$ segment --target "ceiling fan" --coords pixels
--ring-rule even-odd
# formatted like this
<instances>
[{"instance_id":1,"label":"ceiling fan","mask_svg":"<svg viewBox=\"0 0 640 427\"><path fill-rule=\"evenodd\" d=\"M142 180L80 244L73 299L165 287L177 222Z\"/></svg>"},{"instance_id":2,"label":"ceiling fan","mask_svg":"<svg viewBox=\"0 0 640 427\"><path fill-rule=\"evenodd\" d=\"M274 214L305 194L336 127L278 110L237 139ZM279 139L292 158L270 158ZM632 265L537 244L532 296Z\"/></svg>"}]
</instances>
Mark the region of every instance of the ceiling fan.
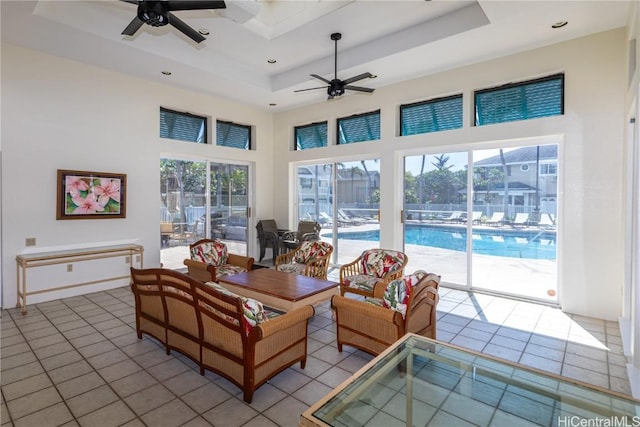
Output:
<instances>
[{"instance_id":1,"label":"ceiling fan","mask_svg":"<svg viewBox=\"0 0 640 427\"><path fill-rule=\"evenodd\" d=\"M342 37L341 33L332 33L330 37L335 42L334 63L334 79L330 80L316 74L311 74L311 76L324 82L329 86L325 86L296 90L293 92L299 92L327 88L328 99L332 99L340 96L344 94L346 90L350 90L370 93L374 91L374 89L351 85L351 83L367 78L374 78L374 75L368 72L343 80L337 79L337 43Z\"/></svg>"},{"instance_id":2,"label":"ceiling fan","mask_svg":"<svg viewBox=\"0 0 640 427\"><path fill-rule=\"evenodd\" d=\"M201 42L206 39L198 32L189 26L183 21L170 12L175 11L205 9L222 9L227 7L224 1L188 0L120 0L127 3L136 4L138 7L137 14L121 34L124 35L133 36L140 28L144 24L158 27L170 24L197 43Z\"/></svg>"}]
</instances>

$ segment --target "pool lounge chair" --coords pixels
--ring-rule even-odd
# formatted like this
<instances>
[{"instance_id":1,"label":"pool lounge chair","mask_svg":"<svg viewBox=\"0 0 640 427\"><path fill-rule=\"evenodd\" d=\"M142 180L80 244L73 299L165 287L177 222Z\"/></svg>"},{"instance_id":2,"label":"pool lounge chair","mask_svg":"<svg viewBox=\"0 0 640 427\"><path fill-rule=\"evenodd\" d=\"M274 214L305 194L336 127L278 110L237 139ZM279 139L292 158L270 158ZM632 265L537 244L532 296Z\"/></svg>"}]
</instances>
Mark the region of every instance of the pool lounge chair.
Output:
<instances>
[{"instance_id":1,"label":"pool lounge chair","mask_svg":"<svg viewBox=\"0 0 640 427\"><path fill-rule=\"evenodd\" d=\"M504 219L504 212L494 212L491 218L486 221L486 224L491 225L500 225L503 223Z\"/></svg>"},{"instance_id":2,"label":"pool lounge chair","mask_svg":"<svg viewBox=\"0 0 640 427\"><path fill-rule=\"evenodd\" d=\"M463 216L464 212L460 211L453 211L449 217L442 218L446 221L449 222L460 222L463 220Z\"/></svg>"},{"instance_id":3,"label":"pool lounge chair","mask_svg":"<svg viewBox=\"0 0 640 427\"><path fill-rule=\"evenodd\" d=\"M342 209L338 209L338 216L340 220L347 224L352 225L360 225L367 222L367 220L366 219L350 215L344 210Z\"/></svg>"},{"instance_id":4,"label":"pool lounge chair","mask_svg":"<svg viewBox=\"0 0 640 427\"><path fill-rule=\"evenodd\" d=\"M483 214L482 211L473 211L472 214L472 224L479 224L481 223L481 219ZM467 222L467 218L463 216L462 220L463 222Z\"/></svg>"},{"instance_id":5,"label":"pool lounge chair","mask_svg":"<svg viewBox=\"0 0 640 427\"><path fill-rule=\"evenodd\" d=\"M511 225L515 227L518 226L524 226L528 225L529 221L529 214L527 213L517 213L515 218L511 224Z\"/></svg>"},{"instance_id":6,"label":"pool lounge chair","mask_svg":"<svg viewBox=\"0 0 640 427\"><path fill-rule=\"evenodd\" d=\"M551 214L543 213L540 217L540 222L539 220L538 225L539 227L547 229L554 228L556 225L553 220L551 216Z\"/></svg>"}]
</instances>

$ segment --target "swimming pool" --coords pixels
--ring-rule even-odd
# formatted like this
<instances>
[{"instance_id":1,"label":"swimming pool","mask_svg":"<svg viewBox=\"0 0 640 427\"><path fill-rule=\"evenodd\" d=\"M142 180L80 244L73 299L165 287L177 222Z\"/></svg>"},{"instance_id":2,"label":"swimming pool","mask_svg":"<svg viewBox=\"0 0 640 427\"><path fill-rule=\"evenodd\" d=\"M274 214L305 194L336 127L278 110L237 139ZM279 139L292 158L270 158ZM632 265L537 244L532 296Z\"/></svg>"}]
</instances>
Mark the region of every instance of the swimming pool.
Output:
<instances>
[{"instance_id":1,"label":"swimming pool","mask_svg":"<svg viewBox=\"0 0 640 427\"><path fill-rule=\"evenodd\" d=\"M540 230L535 231L515 230L480 230L474 229L472 236L473 253L503 257L556 260L556 236L555 232ZM467 252L467 228L457 228L410 224L405 226L405 243L453 250ZM379 229L359 232L338 232L338 238L348 240L379 241ZM331 239L331 233L323 236Z\"/></svg>"}]
</instances>

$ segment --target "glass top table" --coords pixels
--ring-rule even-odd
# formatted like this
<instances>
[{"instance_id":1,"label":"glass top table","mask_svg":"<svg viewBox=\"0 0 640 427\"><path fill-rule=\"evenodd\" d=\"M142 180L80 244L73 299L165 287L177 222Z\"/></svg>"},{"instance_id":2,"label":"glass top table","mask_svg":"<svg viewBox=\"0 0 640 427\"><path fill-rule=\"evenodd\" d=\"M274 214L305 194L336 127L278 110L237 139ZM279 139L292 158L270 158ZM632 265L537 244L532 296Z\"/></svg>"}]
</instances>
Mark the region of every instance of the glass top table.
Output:
<instances>
[{"instance_id":1,"label":"glass top table","mask_svg":"<svg viewBox=\"0 0 640 427\"><path fill-rule=\"evenodd\" d=\"M309 408L300 418L301 426L442 426L555 426L563 427L586 426L640 426L640 401L624 395L512 363L412 334L408 334L369 363L326 397Z\"/></svg>"}]
</instances>

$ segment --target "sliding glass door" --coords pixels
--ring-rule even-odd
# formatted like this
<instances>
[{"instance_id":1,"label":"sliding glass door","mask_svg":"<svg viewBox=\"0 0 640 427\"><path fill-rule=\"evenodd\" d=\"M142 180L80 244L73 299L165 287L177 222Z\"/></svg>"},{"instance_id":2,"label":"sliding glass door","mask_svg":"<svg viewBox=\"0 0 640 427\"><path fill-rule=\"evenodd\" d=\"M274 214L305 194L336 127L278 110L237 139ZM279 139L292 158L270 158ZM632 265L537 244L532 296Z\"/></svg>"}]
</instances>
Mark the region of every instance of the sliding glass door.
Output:
<instances>
[{"instance_id":1,"label":"sliding glass door","mask_svg":"<svg viewBox=\"0 0 640 427\"><path fill-rule=\"evenodd\" d=\"M321 238L334 246L333 263L342 264L354 261L366 248L379 247L379 223L378 219L379 203L379 186L380 182L379 161L375 159L352 162L332 163L297 166L298 185L297 190L298 212L298 220L316 220L322 225Z\"/></svg>"},{"instance_id":2,"label":"sliding glass door","mask_svg":"<svg viewBox=\"0 0 640 427\"><path fill-rule=\"evenodd\" d=\"M404 233L405 251L409 256L408 272L419 268L441 274L445 283L464 288L557 303L557 202L558 152L557 145L553 144L410 156L405 157L404 210Z\"/></svg>"},{"instance_id":3,"label":"sliding glass door","mask_svg":"<svg viewBox=\"0 0 640 427\"><path fill-rule=\"evenodd\" d=\"M165 268L184 269L183 260L189 257L188 245L202 238L219 238L227 244L229 252L240 254L247 254L248 166L200 161L169 159L161 159L160 166L161 188L160 228L161 250L161 262Z\"/></svg>"},{"instance_id":4,"label":"sliding glass door","mask_svg":"<svg viewBox=\"0 0 640 427\"><path fill-rule=\"evenodd\" d=\"M432 155L405 156L404 187L404 250L410 260L405 271L410 272L420 269L440 274L445 282L464 286L467 282L468 248L467 241L467 172L468 154L464 152L452 152Z\"/></svg>"},{"instance_id":5,"label":"sliding glass door","mask_svg":"<svg viewBox=\"0 0 640 427\"><path fill-rule=\"evenodd\" d=\"M474 151L472 184L474 189L473 210L481 218L473 223L472 287L477 289L538 300L557 302L557 234L558 152L556 144L550 145L533 146Z\"/></svg>"}]
</instances>

